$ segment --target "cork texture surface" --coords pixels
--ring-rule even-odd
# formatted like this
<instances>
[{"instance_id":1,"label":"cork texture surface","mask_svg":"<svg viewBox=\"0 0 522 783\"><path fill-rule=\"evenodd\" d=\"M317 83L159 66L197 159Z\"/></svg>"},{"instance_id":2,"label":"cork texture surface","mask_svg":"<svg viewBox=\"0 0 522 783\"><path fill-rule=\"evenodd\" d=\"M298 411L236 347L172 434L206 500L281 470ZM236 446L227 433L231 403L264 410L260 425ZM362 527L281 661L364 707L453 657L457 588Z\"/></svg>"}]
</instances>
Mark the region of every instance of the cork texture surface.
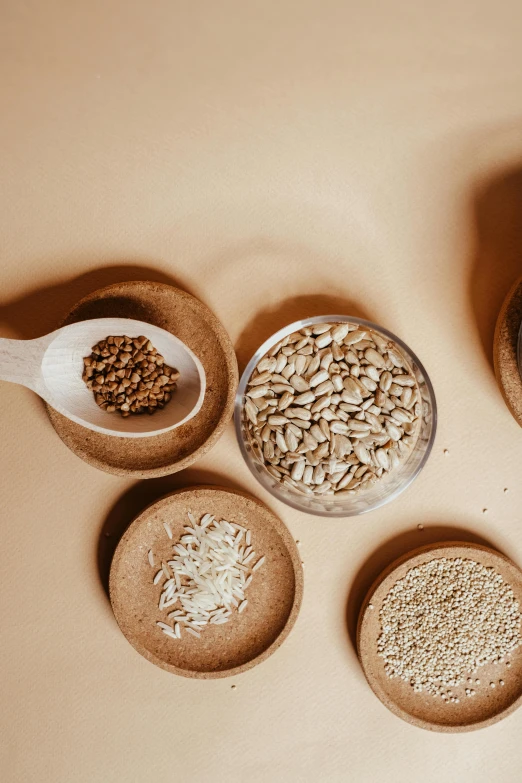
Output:
<instances>
[{"instance_id":1,"label":"cork texture surface","mask_svg":"<svg viewBox=\"0 0 522 783\"><path fill-rule=\"evenodd\" d=\"M500 311L495 332L494 351L495 372L502 392L507 405L517 422L522 426L522 379L520 372L517 355L519 335L522 324L522 277L513 286L509 292Z\"/></svg>"},{"instance_id":2,"label":"cork texture surface","mask_svg":"<svg viewBox=\"0 0 522 783\"><path fill-rule=\"evenodd\" d=\"M132 318L156 325L172 333L185 343L198 356L205 370L207 385L202 408L193 419L170 432L131 441L94 432L84 428L47 406L50 419L57 433L72 451L93 466L111 473L144 478L156 477L182 470L204 455L217 441L232 414L234 397L238 381L237 364L233 348L225 331L217 319L206 306L190 295L172 286L144 281L136 281L106 287L87 296L73 308L63 323L74 323L85 319L113 317Z\"/></svg>"},{"instance_id":3,"label":"cork texture surface","mask_svg":"<svg viewBox=\"0 0 522 783\"><path fill-rule=\"evenodd\" d=\"M517 600L522 606L522 571L502 555L489 548L462 542L444 542L413 551L391 564L379 577L376 584L372 586L362 606L358 624L357 639L358 652L364 672L371 687L385 706L404 720L425 729L443 732L461 732L484 728L506 717L521 705L522 699L522 647L515 649L509 657L509 668L505 663L485 665L467 674L481 683L472 686L476 692L474 697L465 696L466 684L450 689L461 701L447 704L425 692L415 693L409 684L398 678L390 679L385 673L383 660L377 653L377 641L381 631L379 613L388 592L410 569L440 557L469 559L488 567L492 567L512 588ZM504 682L504 686L499 685L500 680ZM496 685L491 689L490 682Z\"/></svg>"},{"instance_id":4,"label":"cork texture surface","mask_svg":"<svg viewBox=\"0 0 522 783\"><path fill-rule=\"evenodd\" d=\"M303 574L297 547L283 523L258 501L242 493L208 486L177 491L151 505L130 526L117 547L111 568L110 581L111 603L120 628L135 649L151 662L175 674L205 679L240 674L264 660L280 646L294 625L301 605L303 589ZM178 640L169 639L156 625L157 620L169 622L157 608L162 586L153 584L153 578L159 567L151 568L147 553L152 549L157 564L172 558L172 546L184 533L183 527L190 524L187 514L190 510L198 522L208 512L220 520L238 523L251 531L256 560L262 556L266 557L264 564L256 571L246 593L248 604L241 614L234 613L227 624L207 626L198 638L186 633ZM171 527L173 537L170 541L163 525L164 521Z\"/></svg>"}]
</instances>

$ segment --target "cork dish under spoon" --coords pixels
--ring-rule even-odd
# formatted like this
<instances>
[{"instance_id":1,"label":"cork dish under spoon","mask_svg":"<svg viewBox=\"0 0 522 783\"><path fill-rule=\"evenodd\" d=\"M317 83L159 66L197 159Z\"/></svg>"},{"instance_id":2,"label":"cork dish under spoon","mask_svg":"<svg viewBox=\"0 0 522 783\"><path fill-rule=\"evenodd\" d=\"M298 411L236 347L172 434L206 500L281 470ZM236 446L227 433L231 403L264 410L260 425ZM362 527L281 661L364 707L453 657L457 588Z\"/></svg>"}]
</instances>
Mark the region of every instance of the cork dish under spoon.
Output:
<instances>
[{"instance_id":1,"label":"cork dish under spoon","mask_svg":"<svg viewBox=\"0 0 522 783\"><path fill-rule=\"evenodd\" d=\"M53 408L71 420L87 428L103 434L129 438L138 438L156 435L170 431L193 418L202 407L206 385L205 371L199 359L183 342L170 333L154 325L131 319L119 318L103 318L83 321L63 327L45 336L31 340L0 339L0 379L26 386L40 396ZM108 413L96 405L93 393L87 387L82 379L84 357L89 356L94 345L108 336L128 335L134 337L144 334L164 357L167 364L177 369L180 374L175 391L169 403L153 415L133 415L123 418L117 413Z\"/></svg>"}]
</instances>

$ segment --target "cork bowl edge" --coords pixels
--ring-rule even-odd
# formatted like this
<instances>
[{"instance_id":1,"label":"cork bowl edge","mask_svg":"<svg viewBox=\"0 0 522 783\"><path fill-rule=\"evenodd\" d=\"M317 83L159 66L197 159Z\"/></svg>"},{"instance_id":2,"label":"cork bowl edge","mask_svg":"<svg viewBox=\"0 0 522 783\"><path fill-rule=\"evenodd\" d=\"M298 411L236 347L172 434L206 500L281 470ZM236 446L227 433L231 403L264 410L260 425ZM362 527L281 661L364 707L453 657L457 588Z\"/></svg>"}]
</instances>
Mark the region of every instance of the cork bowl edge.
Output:
<instances>
[{"instance_id":1,"label":"cork bowl edge","mask_svg":"<svg viewBox=\"0 0 522 783\"><path fill-rule=\"evenodd\" d=\"M153 300L156 293L172 299L169 305L173 310L177 302L195 312L219 345L225 365L226 382L222 382L221 395L221 412L209 428L208 436L194 450L180 458L166 458L165 464L144 466L127 465L124 458L118 462L104 457L104 444L109 442L93 436L91 432L70 421L47 405L47 412L52 425L61 439L70 450L93 467L115 475L139 478L153 478L168 475L186 468L205 455L217 442L232 416L236 391L239 380L237 360L229 335L218 319L203 302L181 289L166 284L147 281L129 281L106 286L91 292L78 301L71 309L60 325L74 321L76 314L112 296L124 299L126 292L133 296L135 307L140 305L140 294L154 310L158 310L161 317L167 315L162 303L158 304ZM167 442L163 434L145 439L151 448L161 449ZM125 439L111 438L110 449L121 450L129 447L119 442ZM168 438L175 438L176 434L169 433ZM144 444L138 444L137 448L144 449ZM147 318L138 316L138 320L147 320ZM169 329L167 325L160 323L161 327ZM197 416L191 425L196 426Z\"/></svg>"},{"instance_id":2,"label":"cork bowl edge","mask_svg":"<svg viewBox=\"0 0 522 783\"><path fill-rule=\"evenodd\" d=\"M495 374L502 394L507 406L517 423L522 427L522 380L518 366L517 353L518 335L522 320L522 276L513 285L507 295L502 306L497 319L494 338L493 355Z\"/></svg>"},{"instance_id":3,"label":"cork bowl edge","mask_svg":"<svg viewBox=\"0 0 522 783\"><path fill-rule=\"evenodd\" d=\"M395 573L407 563L423 555L434 555L434 557L455 556L458 550L463 550L479 552L494 566L501 563L519 585L519 597L522 589L522 573L516 564L500 552L486 546L457 541L447 541L427 545L411 550L388 565L375 580L365 596L359 613L356 634L357 654L366 679L371 689L384 706L399 718L417 727L434 732L445 733L459 733L473 731L490 726L509 716L522 705L522 681L518 690L518 696L495 713L473 722L447 723L437 722L414 715L408 709L408 702L414 694L406 694L402 705L392 698L381 684L380 679L374 672L374 667L382 664L368 635L368 622L370 614L379 610L368 608L378 590L386 585L388 590L399 576L394 577ZM519 669L522 665L521 657L519 652Z\"/></svg>"},{"instance_id":4,"label":"cork bowl edge","mask_svg":"<svg viewBox=\"0 0 522 783\"><path fill-rule=\"evenodd\" d=\"M295 625L301 607L304 585L303 571L297 545L285 524L258 499L241 490L234 490L214 485L199 485L191 487L179 489L165 495L148 505L131 523L117 545L111 565L109 581L109 592L111 604L117 624L127 640L137 652L150 662L168 672L193 679L215 679L235 676L247 671L267 659L282 645ZM290 610L282 627L271 643L258 654L236 666L216 671L203 671L175 665L166 661L141 642L133 630L119 602L120 588L118 575L120 563L125 554L136 527L143 524L149 512L169 499L185 495L189 497L199 492L210 493L221 493L238 502L247 501L254 504L263 515L265 524L270 525L283 542L293 573L294 584Z\"/></svg>"}]
</instances>

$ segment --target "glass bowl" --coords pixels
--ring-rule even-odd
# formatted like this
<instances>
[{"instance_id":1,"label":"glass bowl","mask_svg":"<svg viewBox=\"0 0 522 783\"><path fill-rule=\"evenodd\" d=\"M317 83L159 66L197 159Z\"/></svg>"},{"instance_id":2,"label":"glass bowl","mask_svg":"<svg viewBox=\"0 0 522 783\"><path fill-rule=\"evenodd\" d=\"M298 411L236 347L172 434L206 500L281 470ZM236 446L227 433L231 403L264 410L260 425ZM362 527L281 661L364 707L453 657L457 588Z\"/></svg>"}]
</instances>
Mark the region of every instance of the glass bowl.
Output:
<instances>
[{"instance_id":1,"label":"glass bowl","mask_svg":"<svg viewBox=\"0 0 522 783\"><path fill-rule=\"evenodd\" d=\"M435 437L437 420L436 402L433 387L424 368L416 356L404 342L383 327L362 319L341 315L324 315L301 320L284 327L263 343L253 356L243 373L236 394L234 418L237 437L242 454L249 469L263 487L277 499L300 511L319 516L332 517L349 517L369 512L393 500L411 484L423 468L430 454ZM243 403L248 382L256 366L267 352L286 336L305 327L321 323L351 323L370 329L397 344L404 355L418 384L422 399L422 411L419 431L416 442L407 457L396 467L368 488L349 496L337 497L333 495L307 495L277 481L268 471L264 463L253 449L246 425Z\"/></svg>"}]
</instances>

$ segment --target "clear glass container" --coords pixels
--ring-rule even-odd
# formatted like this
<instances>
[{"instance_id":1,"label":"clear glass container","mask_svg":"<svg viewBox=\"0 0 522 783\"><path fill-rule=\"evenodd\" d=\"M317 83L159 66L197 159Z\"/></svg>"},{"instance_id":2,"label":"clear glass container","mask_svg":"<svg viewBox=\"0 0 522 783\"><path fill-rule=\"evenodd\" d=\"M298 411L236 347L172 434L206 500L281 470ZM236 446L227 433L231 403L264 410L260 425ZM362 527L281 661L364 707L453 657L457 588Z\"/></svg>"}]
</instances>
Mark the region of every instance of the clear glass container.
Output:
<instances>
[{"instance_id":1,"label":"clear glass container","mask_svg":"<svg viewBox=\"0 0 522 783\"><path fill-rule=\"evenodd\" d=\"M430 454L435 437L437 421L437 411L434 390L425 369L416 356L404 342L381 326L358 318L341 315L327 315L313 317L292 323L277 332L260 346L251 359L242 375L236 395L234 419L237 437L242 454L250 470L263 487L277 499L300 511L315 515L329 517L349 517L369 512L393 500L409 486L422 470ZM423 402L423 409L417 439L409 454L391 471L370 487L347 497L338 498L334 495L306 495L277 481L268 471L264 463L253 449L246 425L243 404L248 381L260 360L280 341L286 336L305 327L321 323L351 323L370 329L397 344L405 357L417 381Z\"/></svg>"}]
</instances>

